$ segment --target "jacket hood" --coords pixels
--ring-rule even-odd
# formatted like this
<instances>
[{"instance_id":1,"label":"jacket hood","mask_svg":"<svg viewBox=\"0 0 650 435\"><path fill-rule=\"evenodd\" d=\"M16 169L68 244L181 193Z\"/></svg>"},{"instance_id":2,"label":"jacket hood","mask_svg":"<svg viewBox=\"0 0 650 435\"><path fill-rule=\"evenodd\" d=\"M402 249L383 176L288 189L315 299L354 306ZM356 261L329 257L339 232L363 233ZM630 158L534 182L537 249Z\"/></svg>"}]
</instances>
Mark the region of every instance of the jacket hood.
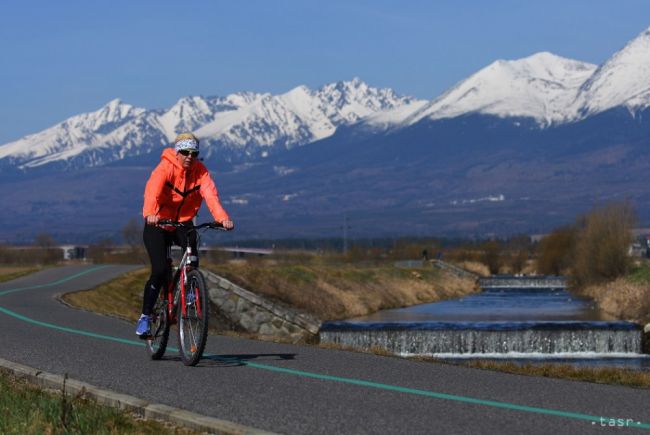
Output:
<instances>
[{"instance_id":1,"label":"jacket hood","mask_svg":"<svg viewBox=\"0 0 650 435\"><path fill-rule=\"evenodd\" d=\"M161 160L166 161L173 165L178 169L184 171L185 169L178 161L176 157L176 151L172 148L167 148L165 149L164 149L161 155Z\"/></svg>"}]
</instances>

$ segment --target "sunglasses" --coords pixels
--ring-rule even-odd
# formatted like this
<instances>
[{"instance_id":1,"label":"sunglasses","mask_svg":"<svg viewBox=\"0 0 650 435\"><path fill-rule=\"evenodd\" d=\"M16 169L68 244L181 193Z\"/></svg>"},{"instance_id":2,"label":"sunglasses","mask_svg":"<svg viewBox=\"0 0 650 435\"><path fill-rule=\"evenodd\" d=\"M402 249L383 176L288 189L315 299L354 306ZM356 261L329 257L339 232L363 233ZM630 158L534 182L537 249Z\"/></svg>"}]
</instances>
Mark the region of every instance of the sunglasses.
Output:
<instances>
[{"instance_id":1,"label":"sunglasses","mask_svg":"<svg viewBox=\"0 0 650 435\"><path fill-rule=\"evenodd\" d=\"M179 153L184 156L189 156L196 157L199 155L199 151L184 150L180 150Z\"/></svg>"}]
</instances>

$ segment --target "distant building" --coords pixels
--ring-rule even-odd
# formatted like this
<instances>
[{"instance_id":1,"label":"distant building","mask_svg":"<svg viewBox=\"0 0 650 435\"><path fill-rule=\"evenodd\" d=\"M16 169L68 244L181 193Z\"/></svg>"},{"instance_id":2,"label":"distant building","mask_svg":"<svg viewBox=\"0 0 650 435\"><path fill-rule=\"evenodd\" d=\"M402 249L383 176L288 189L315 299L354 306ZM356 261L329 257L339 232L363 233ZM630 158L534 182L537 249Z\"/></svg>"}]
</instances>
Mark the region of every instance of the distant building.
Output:
<instances>
[{"instance_id":1,"label":"distant building","mask_svg":"<svg viewBox=\"0 0 650 435\"><path fill-rule=\"evenodd\" d=\"M66 260L82 259L86 259L87 247L78 245L61 245L57 247L62 250L63 254L63 259Z\"/></svg>"}]
</instances>

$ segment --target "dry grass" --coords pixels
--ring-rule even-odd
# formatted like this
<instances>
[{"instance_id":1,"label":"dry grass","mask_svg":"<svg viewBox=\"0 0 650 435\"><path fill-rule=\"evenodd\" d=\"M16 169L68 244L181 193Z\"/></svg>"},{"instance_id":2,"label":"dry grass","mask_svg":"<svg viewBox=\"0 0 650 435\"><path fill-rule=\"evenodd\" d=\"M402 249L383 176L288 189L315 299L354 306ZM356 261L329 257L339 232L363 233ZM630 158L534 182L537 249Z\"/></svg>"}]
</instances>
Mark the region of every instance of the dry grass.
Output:
<instances>
[{"instance_id":1,"label":"dry grass","mask_svg":"<svg viewBox=\"0 0 650 435\"><path fill-rule=\"evenodd\" d=\"M43 390L0 369L0 408L2 412L0 420L0 433L7 434L152 434L197 434L198 432L176 426L169 423L143 419L127 412L113 408L99 405L95 402L85 398L82 393L71 397L62 395L61 391Z\"/></svg>"},{"instance_id":2,"label":"dry grass","mask_svg":"<svg viewBox=\"0 0 650 435\"><path fill-rule=\"evenodd\" d=\"M10 281L11 280L16 279L22 276L30 274L41 270L44 266L0 266L0 282Z\"/></svg>"},{"instance_id":3,"label":"dry grass","mask_svg":"<svg viewBox=\"0 0 650 435\"><path fill-rule=\"evenodd\" d=\"M604 315L611 319L621 319L644 323L650 322L650 284L645 282L635 282L627 277L620 278L608 283L588 286L580 290L580 294L593 298Z\"/></svg>"},{"instance_id":4,"label":"dry grass","mask_svg":"<svg viewBox=\"0 0 650 435\"><path fill-rule=\"evenodd\" d=\"M66 294L60 297L66 303L74 307L83 309L132 321L136 321L141 313L143 291L144 285L149 275L149 269L138 269L138 270L127 273L107 283L93 289Z\"/></svg>"},{"instance_id":5,"label":"dry grass","mask_svg":"<svg viewBox=\"0 0 650 435\"><path fill-rule=\"evenodd\" d=\"M463 296L474 291L474 280L458 278L450 274L429 268L417 269L399 269L390 264L367 264L333 263L322 259L312 258L301 262L293 261L260 260L244 262L239 261L208 267L217 273L243 287L311 313L323 320L336 320L369 314L384 309L407 306Z\"/></svg>"},{"instance_id":6,"label":"dry grass","mask_svg":"<svg viewBox=\"0 0 650 435\"><path fill-rule=\"evenodd\" d=\"M479 360L457 363L430 357L412 357L408 359L424 362L442 364L464 365L472 368L497 371L522 375L574 380L579 381L644 388L650 388L650 373L646 372L627 369L613 368L597 368L574 366L567 364L546 363L540 364L519 364L512 362L485 360ZM321 343L317 347L329 349L373 354L388 357L401 358L382 348L374 347L368 350L364 350L332 343Z\"/></svg>"},{"instance_id":7,"label":"dry grass","mask_svg":"<svg viewBox=\"0 0 650 435\"><path fill-rule=\"evenodd\" d=\"M483 361L476 361L468 362L467 365L474 368L494 370L510 373L535 376L575 380L589 382L646 388L650 388L650 373L646 372L626 369L614 368L601 368L579 367L566 364L518 364L511 362L489 361L481 360Z\"/></svg>"},{"instance_id":8,"label":"dry grass","mask_svg":"<svg viewBox=\"0 0 650 435\"><path fill-rule=\"evenodd\" d=\"M488 266L483 263L476 261L464 261L455 263L457 266L474 273L484 277L490 276L490 272Z\"/></svg>"}]
</instances>

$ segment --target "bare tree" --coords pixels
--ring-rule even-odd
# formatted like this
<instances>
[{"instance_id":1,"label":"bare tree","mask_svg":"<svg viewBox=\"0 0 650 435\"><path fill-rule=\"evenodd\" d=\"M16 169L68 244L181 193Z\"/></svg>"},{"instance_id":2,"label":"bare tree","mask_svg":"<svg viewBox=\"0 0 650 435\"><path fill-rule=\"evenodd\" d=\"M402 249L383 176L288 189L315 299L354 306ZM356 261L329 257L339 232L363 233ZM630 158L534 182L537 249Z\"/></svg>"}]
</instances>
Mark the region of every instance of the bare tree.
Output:
<instances>
[{"instance_id":1,"label":"bare tree","mask_svg":"<svg viewBox=\"0 0 650 435\"><path fill-rule=\"evenodd\" d=\"M55 262L61 259L62 254L57 247L57 244L54 238L48 233L39 233L35 238L34 243L36 247L40 248L41 257L41 261L45 263L50 263Z\"/></svg>"},{"instance_id":2,"label":"bare tree","mask_svg":"<svg viewBox=\"0 0 650 435\"><path fill-rule=\"evenodd\" d=\"M141 221L135 218L131 218L127 223L122 229L122 236L124 240L133 252L137 251L142 244L142 230Z\"/></svg>"},{"instance_id":3,"label":"bare tree","mask_svg":"<svg viewBox=\"0 0 650 435\"><path fill-rule=\"evenodd\" d=\"M576 228L573 226L565 226L555 230L541 240L538 246L537 268L540 273L545 274L560 275L568 273L572 264L574 247L576 240Z\"/></svg>"},{"instance_id":4,"label":"bare tree","mask_svg":"<svg viewBox=\"0 0 650 435\"><path fill-rule=\"evenodd\" d=\"M608 204L595 209L578 220L577 240L575 245L573 273L575 282L578 286L603 281L612 280L627 273L631 262L628 252L632 239L631 231L636 221L635 212L630 202L620 202Z\"/></svg>"},{"instance_id":5,"label":"bare tree","mask_svg":"<svg viewBox=\"0 0 650 435\"><path fill-rule=\"evenodd\" d=\"M494 240L490 240L485 242L481 244L480 249L482 253L483 262L488 268L491 274L498 274L500 269L501 263L501 254L502 248L500 243Z\"/></svg>"}]
</instances>

